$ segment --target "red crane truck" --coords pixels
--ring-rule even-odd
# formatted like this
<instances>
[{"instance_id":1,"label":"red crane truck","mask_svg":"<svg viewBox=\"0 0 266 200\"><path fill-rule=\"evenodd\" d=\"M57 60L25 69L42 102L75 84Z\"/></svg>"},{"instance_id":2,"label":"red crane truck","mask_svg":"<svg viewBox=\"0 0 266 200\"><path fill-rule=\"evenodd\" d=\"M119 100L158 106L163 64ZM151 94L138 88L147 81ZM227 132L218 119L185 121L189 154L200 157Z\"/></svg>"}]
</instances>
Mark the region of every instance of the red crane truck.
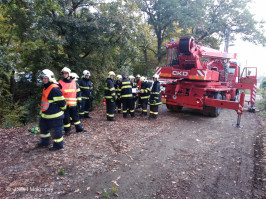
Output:
<instances>
[{"instance_id":1,"label":"red crane truck","mask_svg":"<svg viewBox=\"0 0 266 200\"><path fill-rule=\"evenodd\" d=\"M162 93L162 98L168 109L175 111L181 111L183 107L185 107L202 110L204 115L215 117L219 116L221 108L233 109L238 113L237 127L240 127L240 119L244 109L245 95L244 91L240 95L239 101L235 101L238 99L240 89L250 89L250 100L246 102L250 103L250 110L255 110L254 106L256 95L257 73L257 67L245 67L241 75L240 74L240 66L235 62L236 54L232 54L205 47L196 43L193 37L185 37L176 42L171 42L166 45L167 51L166 67L157 67L156 71L160 76L161 79L166 79L171 80L164 84L165 89Z\"/></svg>"}]
</instances>

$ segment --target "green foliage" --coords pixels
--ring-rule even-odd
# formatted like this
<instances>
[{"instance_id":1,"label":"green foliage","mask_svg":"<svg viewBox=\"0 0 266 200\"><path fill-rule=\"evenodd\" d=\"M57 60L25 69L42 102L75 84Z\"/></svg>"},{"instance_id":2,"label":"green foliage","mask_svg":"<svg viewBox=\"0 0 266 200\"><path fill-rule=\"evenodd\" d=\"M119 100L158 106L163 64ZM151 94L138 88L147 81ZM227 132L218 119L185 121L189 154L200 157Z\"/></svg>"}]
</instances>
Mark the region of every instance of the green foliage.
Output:
<instances>
[{"instance_id":1,"label":"green foliage","mask_svg":"<svg viewBox=\"0 0 266 200\"><path fill-rule=\"evenodd\" d=\"M59 172L58 170L58 175L62 175L60 176L64 175L67 175L68 173L62 168L60 168Z\"/></svg>"},{"instance_id":2,"label":"green foliage","mask_svg":"<svg viewBox=\"0 0 266 200\"><path fill-rule=\"evenodd\" d=\"M118 193L117 187L116 189L113 185L111 188L111 189L113 193L114 196L118 197L119 196Z\"/></svg>"},{"instance_id":3,"label":"green foliage","mask_svg":"<svg viewBox=\"0 0 266 200\"><path fill-rule=\"evenodd\" d=\"M110 198L110 194L108 190L109 189L104 188L103 192L103 196L106 198Z\"/></svg>"},{"instance_id":4,"label":"green foliage","mask_svg":"<svg viewBox=\"0 0 266 200\"><path fill-rule=\"evenodd\" d=\"M260 86L261 89L266 89L266 80L263 80Z\"/></svg>"},{"instance_id":5,"label":"green foliage","mask_svg":"<svg viewBox=\"0 0 266 200\"><path fill-rule=\"evenodd\" d=\"M111 1L97 0L40 0L34 1L16 0L2 0L0 6L0 100L5 103L0 104L0 123L5 126L20 125L35 121L38 117L41 92L41 86L36 83L40 71L47 68L52 70L58 79L62 78L59 71L66 65L73 71L81 75L82 71L86 69L92 73L91 78L94 84L95 105L102 103L103 98L104 82L108 71L112 70L118 73L139 74L151 77L157 65L163 65L165 52L163 44L173 38L177 39L182 36L192 35L198 40L213 47L219 47L221 40L216 35L224 39L228 30L233 35L241 33L244 39L256 43L265 44L265 37L261 34L264 23L256 22L248 9L248 0L191 1L183 0L153 0L149 1L143 0L115 0ZM22 72L31 76L31 80L14 81L13 72L17 74Z\"/></svg>"}]
</instances>

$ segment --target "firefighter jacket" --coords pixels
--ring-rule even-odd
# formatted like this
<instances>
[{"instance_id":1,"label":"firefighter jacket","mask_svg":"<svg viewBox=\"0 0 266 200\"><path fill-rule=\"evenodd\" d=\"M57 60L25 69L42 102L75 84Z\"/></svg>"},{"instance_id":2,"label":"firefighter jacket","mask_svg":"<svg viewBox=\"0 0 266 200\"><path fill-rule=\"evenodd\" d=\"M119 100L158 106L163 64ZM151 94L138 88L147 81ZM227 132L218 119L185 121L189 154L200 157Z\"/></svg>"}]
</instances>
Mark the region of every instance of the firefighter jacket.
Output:
<instances>
[{"instance_id":1,"label":"firefighter jacket","mask_svg":"<svg viewBox=\"0 0 266 200\"><path fill-rule=\"evenodd\" d=\"M151 92L149 104L152 105L160 105L162 103L161 100L161 94L160 83L161 82L157 81L153 83L153 86Z\"/></svg>"},{"instance_id":2,"label":"firefighter jacket","mask_svg":"<svg viewBox=\"0 0 266 200\"><path fill-rule=\"evenodd\" d=\"M88 98L92 97L92 92L93 88L92 84L93 85L90 79L87 79L83 77L84 78L81 78L78 82L80 88L82 99L90 99Z\"/></svg>"},{"instance_id":3,"label":"firefighter jacket","mask_svg":"<svg viewBox=\"0 0 266 200\"><path fill-rule=\"evenodd\" d=\"M148 82L145 82L141 83L141 92L142 92L144 93L140 93L140 98L143 99L149 99L150 95L150 87Z\"/></svg>"},{"instance_id":4,"label":"firefighter jacket","mask_svg":"<svg viewBox=\"0 0 266 200\"><path fill-rule=\"evenodd\" d=\"M119 87L121 90L121 98L124 99L131 99L133 98L132 89L133 84L129 79L125 78L119 83Z\"/></svg>"},{"instance_id":5,"label":"firefighter jacket","mask_svg":"<svg viewBox=\"0 0 266 200\"><path fill-rule=\"evenodd\" d=\"M117 80L114 85L116 91L117 97L119 97L120 99L121 93L121 88L120 90L119 85L120 81Z\"/></svg>"},{"instance_id":6,"label":"firefighter jacket","mask_svg":"<svg viewBox=\"0 0 266 200\"><path fill-rule=\"evenodd\" d=\"M138 89L139 88L137 83L136 82L132 82L133 85L132 88L136 88L137 91ZM136 93L133 93L134 98L136 95Z\"/></svg>"},{"instance_id":7,"label":"firefighter jacket","mask_svg":"<svg viewBox=\"0 0 266 200\"><path fill-rule=\"evenodd\" d=\"M105 99L111 99L115 100L116 98L115 88L113 82L114 81L110 78L107 78L106 80L104 90L105 94L104 98L105 96Z\"/></svg>"},{"instance_id":8,"label":"firefighter jacket","mask_svg":"<svg viewBox=\"0 0 266 200\"><path fill-rule=\"evenodd\" d=\"M81 102L81 97L79 85L78 84L74 79L70 78L71 79L65 79L58 81L63 95L65 98L68 107L69 106L77 106L77 101Z\"/></svg>"},{"instance_id":9,"label":"firefighter jacket","mask_svg":"<svg viewBox=\"0 0 266 200\"><path fill-rule=\"evenodd\" d=\"M66 102L64 97L63 97L58 85L54 83L50 83L49 81L49 83L44 85L41 103L41 117L45 119L63 119L64 117L64 111L62 111L66 109Z\"/></svg>"}]
</instances>

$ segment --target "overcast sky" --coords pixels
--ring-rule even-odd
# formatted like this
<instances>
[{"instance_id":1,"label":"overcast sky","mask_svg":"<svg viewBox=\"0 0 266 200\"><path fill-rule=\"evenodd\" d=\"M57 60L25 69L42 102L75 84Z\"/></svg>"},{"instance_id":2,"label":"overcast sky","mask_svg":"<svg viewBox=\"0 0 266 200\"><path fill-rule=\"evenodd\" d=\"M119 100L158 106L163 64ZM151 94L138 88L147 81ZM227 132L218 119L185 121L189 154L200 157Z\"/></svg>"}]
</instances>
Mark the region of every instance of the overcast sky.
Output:
<instances>
[{"instance_id":1,"label":"overcast sky","mask_svg":"<svg viewBox=\"0 0 266 200\"><path fill-rule=\"evenodd\" d=\"M258 75L262 75L266 77L266 47L262 47L262 45L257 46L251 43L247 42L245 42L239 39L240 40L238 40L234 42L235 46L230 46L229 48L229 52L233 53L237 53L238 57L238 61L241 65L242 67L247 65L248 66L253 67L257 67L258 69ZM256 15L255 16L256 20L259 20L264 19L266 22L266 0L254 0L254 2L251 6L251 12ZM266 34L266 29L265 31L265 36Z\"/></svg>"}]
</instances>

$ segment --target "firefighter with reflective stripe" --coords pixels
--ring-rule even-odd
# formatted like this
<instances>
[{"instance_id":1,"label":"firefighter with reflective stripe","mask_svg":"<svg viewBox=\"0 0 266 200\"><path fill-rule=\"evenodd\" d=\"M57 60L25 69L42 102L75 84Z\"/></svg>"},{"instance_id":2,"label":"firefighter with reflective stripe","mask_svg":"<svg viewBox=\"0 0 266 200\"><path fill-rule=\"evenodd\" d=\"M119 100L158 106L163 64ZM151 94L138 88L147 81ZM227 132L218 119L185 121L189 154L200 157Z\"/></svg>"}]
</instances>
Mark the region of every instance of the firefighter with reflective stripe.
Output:
<instances>
[{"instance_id":1,"label":"firefighter with reflective stripe","mask_svg":"<svg viewBox=\"0 0 266 200\"><path fill-rule=\"evenodd\" d=\"M49 150L54 151L63 148L63 135L62 130L64 114L64 110L66 109L66 103L61 91L60 91L59 87L55 82L54 75L52 71L46 69L41 72L40 76L44 85L41 103L41 113L40 126L39 124L40 130L40 136L41 140L36 147L45 147L49 146L50 142L51 136L53 140L53 147L49 148Z\"/></svg>"},{"instance_id":2,"label":"firefighter with reflective stripe","mask_svg":"<svg viewBox=\"0 0 266 200\"><path fill-rule=\"evenodd\" d=\"M120 113L121 113L121 98L120 100L121 93L121 89L119 88L119 84L122 80L122 76L121 75L117 75L117 79L114 85L116 92L117 97L116 102L117 112Z\"/></svg>"},{"instance_id":3,"label":"firefighter with reflective stripe","mask_svg":"<svg viewBox=\"0 0 266 200\"><path fill-rule=\"evenodd\" d=\"M158 116L158 108L161 103L161 95L160 82L158 81L159 77L159 75L155 74L153 76L153 80L154 82L151 90L151 94L149 102L150 108L150 113L149 118L151 119L155 118L155 120Z\"/></svg>"},{"instance_id":4,"label":"firefighter with reflective stripe","mask_svg":"<svg viewBox=\"0 0 266 200\"><path fill-rule=\"evenodd\" d=\"M138 85L135 81L135 78L132 74L131 76L130 74L129 79L132 83L133 84L132 88L132 92L134 101L134 107L135 109L135 104L137 100L137 95Z\"/></svg>"},{"instance_id":5,"label":"firefighter with reflective stripe","mask_svg":"<svg viewBox=\"0 0 266 200\"><path fill-rule=\"evenodd\" d=\"M93 97L92 95L93 85L90 79L90 75L91 75L89 71L88 70L84 70L83 73L83 77L78 81L81 92L81 96L82 100L80 114L79 112L80 119L87 118L91 118L89 114L90 106L90 101Z\"/></svg>"},{"instance_id":6,"label":"firefighter with reflective stripe","mask_svg":"<svg viewBox=\"0 0 266 200\"><path fill-rule=\"evenodd\" d=\"M59 80L59 85L64 96L66 100L67 106L67 107L64 113L64 121L63 119L64 125L65 135L69 135L71 129L71 125L70 118L71 117L76 129L76 132L80 132L84 131L85 132L86 130L82 128L78 113L78 104L80 104L81 98L80 93L80 89L76 81L71 78L70 75L71 71L69 68L65 67L61 70L61 72L63 76L63 80Z\"/></svg>"},{"instance_id":7,"label":"firefighter with reflective stripe","mask_svg":"<svg viewBox=\"0 0 266 200\"><path fill-rule=\"evenodd\" d=\"M140 110L141 108L141 102L140 95L138 92L136 95L136 102L137 106L136 110ZM136 77L136 80L135 81L137 85L138 90L140 91L141 89L141 84L140 77L142 77L138 74Z\"/></svg>"},{"instance_id":8,"label":"firefighter with reflective stripe","mask_svg":"<svg viewBox=\"0 0 266 200\"><path fill-rule=\"evenodd\" d=\"M134 102L132 91L132 89L133 83L128 79L126 74L123 74L122 77L123 78L121 82L119 83L119 87L121 90L121 97L120 97L122 101L123 107L123 117L126 118L127 116L128 111L130 112L131 116L131 117L135 117Z\"/></svg>"},{"instance_id":9,"label":"firefighter with reflective stripe","mask_svg":"<svg viewBox=\"0 0 266 200\"><path fill-rule=\"evenodd\" d=\"M140 79L141 83L141 87L140 94L141 105L142 111L141 116L147 116L147 110L148 102L150 95L150 88L149 84L146 80L145 77L142 76Z\"/></svg>"},{"instance_id":10,"label":"firefighter with reflective stripe","mask_svg":"<svg viewBox=\"0 0 266 200\"><path fill-rule=\"evenodd\" d=\"M115 76L115 73L112 71L111 70L108 74L108 78L106 80L104 90L105 94L104 95L106 96L104 96L106 100L106 107L107 121L115 121L114 116L115 107L116 95L115 89L113 81Z\"/></svg>"}]
</instances>

